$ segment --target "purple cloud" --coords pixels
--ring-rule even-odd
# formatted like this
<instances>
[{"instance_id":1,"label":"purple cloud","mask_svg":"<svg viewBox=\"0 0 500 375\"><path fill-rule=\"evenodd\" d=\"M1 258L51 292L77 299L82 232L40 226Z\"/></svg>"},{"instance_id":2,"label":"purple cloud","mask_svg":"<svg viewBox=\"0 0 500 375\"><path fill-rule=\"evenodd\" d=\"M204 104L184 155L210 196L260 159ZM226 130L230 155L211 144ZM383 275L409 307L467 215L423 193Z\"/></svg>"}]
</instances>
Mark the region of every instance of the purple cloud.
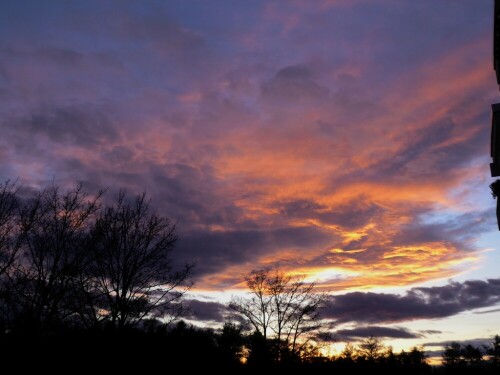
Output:
<instances>
[{"instance_id":1,"label":"purple cloud","mask_svg":"<svg viewBox=\"0 0 500 375\"><path fill-rule=\"evenodd\" d=\"M235 287L245 272L274 262L301 273L312 273L337 266L367 274L365 278L329 281L325 287L338 288L379 283L368 271L372 268L388 273L384 281L399 285L453 275L459 262L475 255L478 236L494 227L494 212L481 209L450 214L458 203L449 193L470 183L470 175L487 175L487 163L482 170L476 166L487 155L488 132L487 127L491 80L490 6L466 1L447 2L423 1L407 3L355 1L287 2L266 1L244 2L220 1L208 4L180 1L144 3L87 1L79 4L53 0L43 4L22 1L0 5L0 173L0 179L18 178L27 188L42 187L54 180L64 186L82 180L89 188L126 188L131 192L148 191L159 211L180 223L179 260L196 261L201 288ZM429 224L428 215L445 211L447 216ZM415 264L414 276L404 270L408 263ZM421 271L432 262L433 272Z\"/></svg>"},{"instance_id":2,"label":"purple cloud","mask_svg":"<svg viewBox=\"0 0 500 375\"><path fill-rule=\"evenodd\" d=\"M354 322L366 324L381 323L392 323L420 319L431 319L442 318L478 308L494 306L500 303L500 279L489 279L485 281L479 280L470 280L462 283L452 282L446 285L437 287L425 287L411 288L405 295L365 292L354 292L331 297L329 307L324 310L323 315L327 318L333 319L340 323Z\"/></svg>"}]
</instances>

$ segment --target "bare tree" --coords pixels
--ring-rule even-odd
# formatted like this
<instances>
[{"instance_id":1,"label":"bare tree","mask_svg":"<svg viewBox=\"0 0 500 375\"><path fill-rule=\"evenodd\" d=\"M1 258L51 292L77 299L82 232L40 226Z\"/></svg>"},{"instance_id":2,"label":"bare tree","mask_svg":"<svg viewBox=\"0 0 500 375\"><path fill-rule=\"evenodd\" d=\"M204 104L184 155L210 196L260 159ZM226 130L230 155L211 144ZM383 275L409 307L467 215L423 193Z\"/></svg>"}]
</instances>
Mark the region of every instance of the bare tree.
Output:
<instances>
[{"instance_id":1,"label":"bare tree","mask_svg":"<svg viewBox=\"0 0 500 375\"><path fill-rule=\"evenodd\" d=\"M310 338L308 334L318 329L319 308L323 305L326 299L325 294L314 292L314 283L306 283L301 279L294 278L276 269L272 271L267 269L254 271L245 279L250 292L250 297L235 299L230 303L230 307L246 318L249 322L266 340L272 338L275 344L277 360L281 361L286 353L298 354L301 348L308 343Z\"/></svg>"},{"instance_id":2,"label":"bare tree","mask_svg":"<svg viewBox=\"0 0 500 375\"><path fill-rule=\"evenodd\" d=\"M267 340L271 318L274 313L272 301L272 295L270 294L269 281L269 270L254 270L247 276L245 278L246 283L250 291L250 295L249 298L236 298L231 301L230 308L231 308L245 317L253 327L257 331L261 334L263 338Z\"/></svg>"},{"instance_id":3,"label":"bare tree","mask_svg":"<svg viewBox=\"0 0 500 375\"><path fill-rule=\"evenodd\" d=\"M24 320L22 324L43 332L51 329L58 323L75 314L74 306L80 286L74 283L84 271L89 259L89 251L90 231L99 207L100 192L95 196L89 196L80 185L62 194L57 186L40 192L20 208L21 244L22 257L12 273L10 288L14 302Z\"/></svg>"},{"instance_id":4,"label":"bare tree","mask_svg":"<svg viewBox=\"0 0 500 375\"><path fill-rule=\"evenodd\" d=\"M0 277L7 271L14 261L21 244L19 233L19 224L17 212L18 206L17 192L18 190L16 183L12 183L9 181L0 184Z\"/></svg>"},{"instance_id":5,"label":"bare tree","mask_svg":"<svg viewBox=\"0 0 500 375\"><path fill-rule=\"evenodd\" d=\"M274 275L270 279L269 285L275 312L273 323L271 327L277 338L279 343L289 343L293 352L297 349L298 339L302 336L319 328L318 322L319 314L318 308L325 302L325 295L321 293L314 293L314 283L305 284L302 279L294 279L290 276L276 270Z\"/></svg>"},{"instance_id":6,"label":"bare tree","mask_svg":"<svg viewBox=\"0 0 500 375\"><path fill-rule=\"evenodd\" d=\"M106 207L96 222L94 233L95 243L94 242L95 253L91 273L94 279L94 294L103 296L99 314L118 328L136 324L146 317L155 313L163 315L177 315L181 306L181 298L190 286L188 279L192 266L186 265L178 271L173 271L171 254L177 239L175 227L168 219L150 211L150 203L146 198L145 193L130 200L122 190L116 202Z\"/></svg>"}]
</instances>

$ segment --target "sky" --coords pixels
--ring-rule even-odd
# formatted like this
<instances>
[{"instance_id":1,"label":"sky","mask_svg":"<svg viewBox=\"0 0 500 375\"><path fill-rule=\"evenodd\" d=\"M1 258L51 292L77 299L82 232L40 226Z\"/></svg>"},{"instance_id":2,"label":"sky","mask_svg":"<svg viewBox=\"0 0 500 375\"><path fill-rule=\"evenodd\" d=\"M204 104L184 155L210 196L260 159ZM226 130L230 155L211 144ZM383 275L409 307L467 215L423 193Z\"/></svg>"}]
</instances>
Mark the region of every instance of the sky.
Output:
<instances>
[{"instance_id":1,"label":"sky","mask_svg":"<svg viewBox=\"0 0 500 375\"><path fill-rule=\"evenodd\" d=\"M176 251L176 262L195 262L190 318L217 325L228 315L224 303L244 289L243 277L254 269L273 266L317 284L317 290L332 293L323 317L334 322L340 344L375 335L399 349L421 344L432 353L451 340L482 342L500 333L500 258L494 200L489 191L489 144L491 104L500 100L492 63L493 0L302 0L52 1L0 0L0 180L16 179L27 189L42 188L54 182L66 188L80 181L91 191L109 187L109 195L121 187L133 193L148 192L158 212L177 221L180 239Z\"/></svg>"}]
</instances>

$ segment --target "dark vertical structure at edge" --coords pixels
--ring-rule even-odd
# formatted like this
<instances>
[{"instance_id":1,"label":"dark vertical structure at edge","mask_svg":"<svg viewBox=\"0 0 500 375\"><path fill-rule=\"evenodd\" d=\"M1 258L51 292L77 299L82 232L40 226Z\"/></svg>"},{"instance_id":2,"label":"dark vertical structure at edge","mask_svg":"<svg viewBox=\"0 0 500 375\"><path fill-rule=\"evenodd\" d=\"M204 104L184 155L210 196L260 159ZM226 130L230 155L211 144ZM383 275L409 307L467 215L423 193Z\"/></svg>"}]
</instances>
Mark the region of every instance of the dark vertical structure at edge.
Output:
<instances>
[{"instance_id":1,"label":"dark vertical structure at edge","mask_svg":"<svg viewBox=\"0 0 500 375\"><path fill-rule=\"evenodd\" d=\"M500 84L500 0L494 0L494 19L493 42L493 67L496 72L496 76L497 84Z\"/></svg>"},{"instance_id":2,"label":"dark vertical structure at edge","mask_svg":"<svg viewBox=\"0 0 500 375\"><path fill-rule=\"evenodd\" d=\"M500 103L492 104L491 138L491 147L490 154L492 158L492 162L490 166L491 177L496 177L500 176ZM495 0L494 3L493 38L493 67L496 73L496 80L498 85L500 85L500 0ZM490 187L493 195L497 200L496 213L498 227L500 231L500 180L496 180Z\"/></svg>"}]
</instances>

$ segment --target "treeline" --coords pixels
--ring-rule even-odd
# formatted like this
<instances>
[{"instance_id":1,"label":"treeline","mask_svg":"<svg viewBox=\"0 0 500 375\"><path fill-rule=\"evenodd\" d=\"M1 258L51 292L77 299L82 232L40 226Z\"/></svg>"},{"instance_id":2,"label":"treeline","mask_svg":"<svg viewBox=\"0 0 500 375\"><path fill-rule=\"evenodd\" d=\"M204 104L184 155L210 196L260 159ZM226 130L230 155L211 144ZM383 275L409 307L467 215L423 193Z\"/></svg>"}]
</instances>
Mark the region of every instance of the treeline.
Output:
<instances>
[{"instance_id":1,"label":"treeline","mask_svg":"<svg viewBox=\"0 0 500 375\"><path fill-rule=\"evenodd\" d=\"M78 368L121 371L135 369L141 371L158 371L159 368L168 373L174 367L177 371L198 371L216 370L240 373L254 374L260 371L275 371L279 373L346 374L353 372L359 373L410 374L497 374L499 356L492 353L493 346L488 347L488 355L484 356L480 362L470 362L465 355L459 365L445 362L443 366L435 367L430 365L423 348L415 347L408 351L394 352L390 346L386 346L377 338L369 337L357 345L347 344L341 353L333 356L321 351L321 346L311 346L309 351L299 358L279 360L273 350L276 344L268 339L267 343L259 333L243 329L241 324L227 323L221 329L199 328L181 321L175 323L167 324L155 319L147 319L140 327L130 327L123 330L107 329L97 331L77 330L61 332L56 336L37 337L27 342L18 337L11 336L2 350L4 364L20 353L36 363L39 370L49 370L55 368L65 368L67 362L78 364ZM498 335L495 339L498 351Z\"/></svg>"},{"instance_id":2,"label":"treeline","mask_svg":"<svg viewBox=\"0 0 500 375\"><path fill-rule=\"evenodd\" d=\"M458 372L466 370L473 372L481 372L485 370L495 370L497 373L500 369L500 336L496 335L490 345L475 346L471 344L461 344L457 342L452 342L444 347L445 349L442 355L442 362L444 367L452 372Z\"/></svg>"}]
</instances>

